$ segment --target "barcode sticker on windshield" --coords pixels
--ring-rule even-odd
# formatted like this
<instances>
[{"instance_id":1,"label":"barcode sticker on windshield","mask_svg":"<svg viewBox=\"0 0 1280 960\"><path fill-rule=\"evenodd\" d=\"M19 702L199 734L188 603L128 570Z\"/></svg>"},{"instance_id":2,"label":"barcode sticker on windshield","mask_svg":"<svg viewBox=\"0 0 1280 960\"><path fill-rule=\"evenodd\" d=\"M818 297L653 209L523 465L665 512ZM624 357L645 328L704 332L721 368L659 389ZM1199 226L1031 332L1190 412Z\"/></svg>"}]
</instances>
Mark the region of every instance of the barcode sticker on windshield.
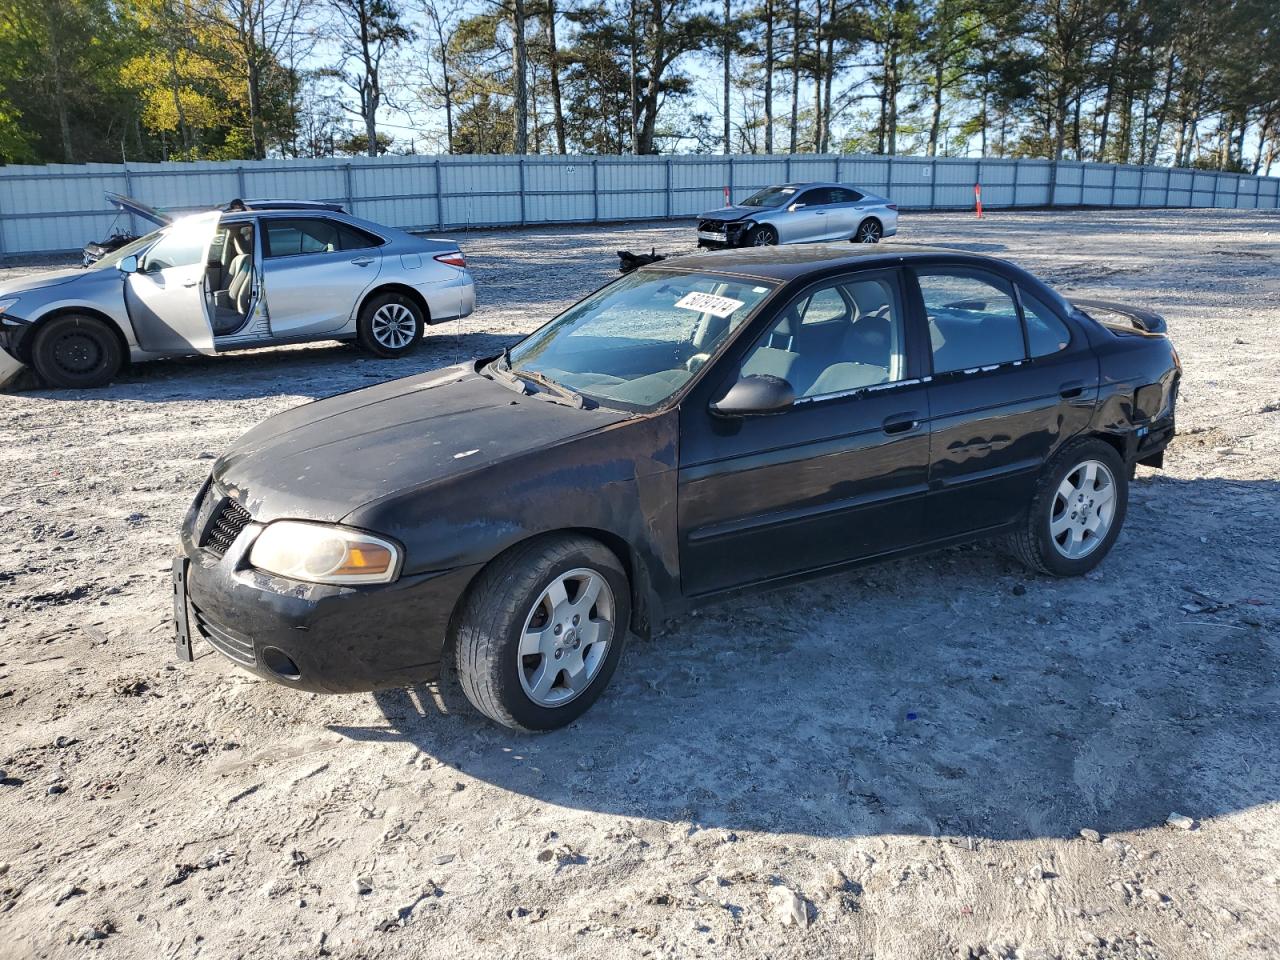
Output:
<instances>
[{"instance_id":1,"label":"barcode sticker on windshield","mask_svg":"<svg viewBox=\"0 0 1280 960\"><path fill-rule=\"evenodd\" d=\"M675 306L703 313L709 313L719 318L726 318L744 305L744 301L734 299L701 292L691 292L676 302Z\"/></svg>"}]
</instances>

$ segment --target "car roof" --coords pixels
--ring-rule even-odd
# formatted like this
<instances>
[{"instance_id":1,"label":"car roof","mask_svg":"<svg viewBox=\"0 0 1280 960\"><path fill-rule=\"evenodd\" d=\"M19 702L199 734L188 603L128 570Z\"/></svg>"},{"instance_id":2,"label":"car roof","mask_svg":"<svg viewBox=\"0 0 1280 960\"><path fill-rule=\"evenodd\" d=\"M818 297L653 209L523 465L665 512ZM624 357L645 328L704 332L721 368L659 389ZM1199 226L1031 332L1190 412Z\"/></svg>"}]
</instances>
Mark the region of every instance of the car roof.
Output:
<instances>
[{"instance_id":1,"label":"car roof","mask_svg":"<svg viewBox=\"0 0 1280 960\"><path fill-rule=\"evenodd\" d=\"M901 243L845 244L797 244L780 246L750 247L703 252L664 260L639 268L644 271L677 270L728 274L786 282L821 270L895 265L913 260L943 257L956 261L1006 265L1004 261L951 248Z\"/></svg>"},{"instance_id":2,"label":"car roof","mask_svg":"<svg viewBox=\"0 0 1280 960\"><path fill-rule=\"evenodd\" d=\"M799 190L814 188L820 188L837 187L857 190L865 194L872 195L871 193L858 185L846 182L828 181L807 181L805 182L790 182L778 184L773 184L761 189L784 188Z\"/></svg>"}]
</instances>

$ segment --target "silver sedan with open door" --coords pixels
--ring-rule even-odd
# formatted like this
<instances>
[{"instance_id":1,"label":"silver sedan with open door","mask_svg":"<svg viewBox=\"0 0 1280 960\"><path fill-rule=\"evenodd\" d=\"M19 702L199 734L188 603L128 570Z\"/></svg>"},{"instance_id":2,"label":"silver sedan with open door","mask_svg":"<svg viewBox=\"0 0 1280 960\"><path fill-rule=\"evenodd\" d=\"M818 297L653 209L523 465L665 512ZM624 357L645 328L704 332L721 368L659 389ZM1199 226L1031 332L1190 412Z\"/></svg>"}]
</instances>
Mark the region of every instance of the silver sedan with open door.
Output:
<instances>
[{"instance_id":1,"label":"silver sedan with open door","mask_svg":"<svg viewBox=\"0 0 1280 960\"><path fill-rule=\"evenodd\" d=\"M199 353L210 354L285 343L355 339L372 354L388 358L406 355L416 347L426 326L472 313L475 303L474 284L459 247L451 241L426 239L338 212L300 205L296 208L219 210L183 217L112 252L87 267L35 275L0 286L0 347L56 387L92 387L111 381L125 362Z\"/></svg>"}]
</instances>

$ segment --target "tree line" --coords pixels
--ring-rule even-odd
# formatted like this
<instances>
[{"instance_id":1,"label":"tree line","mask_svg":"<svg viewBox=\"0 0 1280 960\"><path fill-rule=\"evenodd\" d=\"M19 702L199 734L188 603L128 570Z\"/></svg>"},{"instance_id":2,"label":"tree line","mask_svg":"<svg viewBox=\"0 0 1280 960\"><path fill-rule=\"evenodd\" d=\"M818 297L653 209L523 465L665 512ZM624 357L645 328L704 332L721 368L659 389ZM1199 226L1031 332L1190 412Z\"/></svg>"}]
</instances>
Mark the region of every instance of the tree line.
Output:
<instances>
[{"instance_id":1,"label":"tree line","mask_svg":"<svg viewBox=\"0 0 1280 960\"><path fill-rule=\"evenodd\" d=\"M1269 173L1280 152L1280 4L1273 0L0 0L0 162L43 162L298 157L415 152L596 154L837 152L1066 158Z\"/></svg>"}]
</instances>

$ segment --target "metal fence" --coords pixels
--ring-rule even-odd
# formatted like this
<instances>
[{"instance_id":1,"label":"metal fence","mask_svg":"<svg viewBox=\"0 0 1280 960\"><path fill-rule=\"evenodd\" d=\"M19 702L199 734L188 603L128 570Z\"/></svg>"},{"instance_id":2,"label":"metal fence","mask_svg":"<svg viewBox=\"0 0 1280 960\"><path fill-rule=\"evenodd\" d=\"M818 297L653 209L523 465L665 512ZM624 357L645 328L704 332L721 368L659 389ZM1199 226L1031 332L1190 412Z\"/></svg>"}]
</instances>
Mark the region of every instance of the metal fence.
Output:
<instances>
[{"instance_id":1,"label":"metal fence","mask_svg":"<svg viewBox=\"0 0 1280 960\"><path fill-rule=\"evenodd\" d=\"M0 168L0 256L78 249L86 240L103 238L115 225L143 229L145 225L120 223L102 198L106 191L125 193L167 210L207 209L237 197L276 197L335 200L366 219L415 230L690 217L721 205L726 186L736 201L773 182L826 180L848 182L895 199L904 210L972 208L975 184L981 184L984 207L1120 207L1280 208L1280 179L1184 169L1039 160L918 158L865 155L742 155L729 157L696 155L663 157L449 156L131 164L12 166Z\"/></svg>"}]
</instances>

